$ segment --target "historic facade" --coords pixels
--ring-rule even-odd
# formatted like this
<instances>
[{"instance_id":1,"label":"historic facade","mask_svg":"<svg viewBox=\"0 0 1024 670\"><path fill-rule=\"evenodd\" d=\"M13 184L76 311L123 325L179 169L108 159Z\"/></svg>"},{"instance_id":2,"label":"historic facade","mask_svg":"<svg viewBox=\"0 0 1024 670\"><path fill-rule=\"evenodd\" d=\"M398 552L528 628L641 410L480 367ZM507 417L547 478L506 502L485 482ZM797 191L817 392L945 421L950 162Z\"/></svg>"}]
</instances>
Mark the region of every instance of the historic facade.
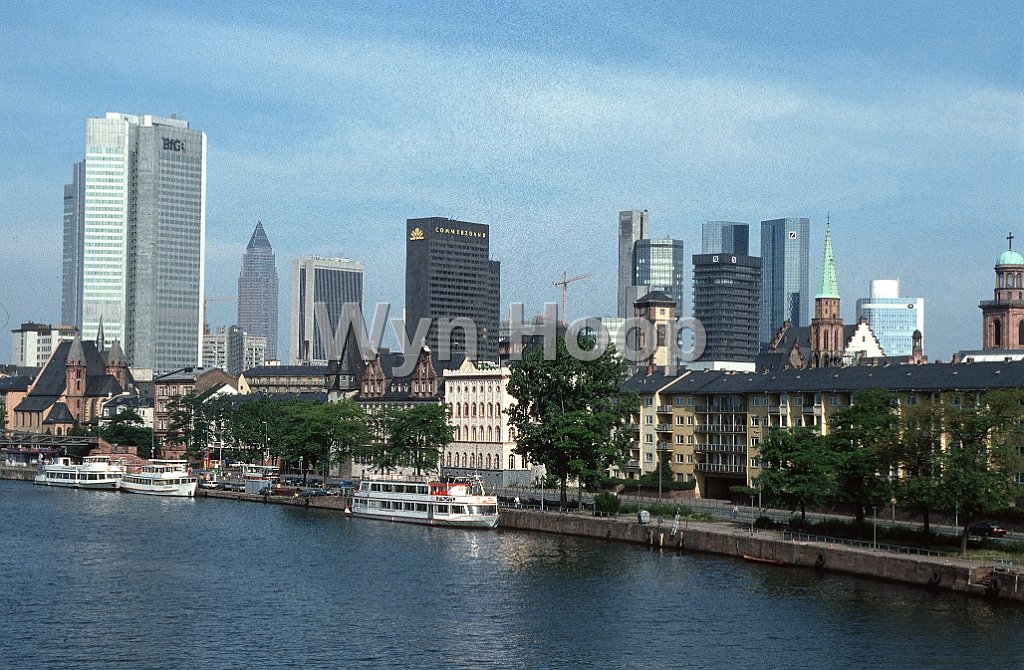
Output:
<instances>
[{"instance_id":1,"label":"historic facade","mask_svg":"<svg viewBox=\"0 0 1024 670\"><path fill-rule=\"evenodd\" d=\"M994 300L982 301L979 306L983 313L983 350L1024 350L1024 280L1024 256L1012 250L1013 234L1008 235L1009 249L1000 255L995 266Z\"/></svg>"}]
</instances>

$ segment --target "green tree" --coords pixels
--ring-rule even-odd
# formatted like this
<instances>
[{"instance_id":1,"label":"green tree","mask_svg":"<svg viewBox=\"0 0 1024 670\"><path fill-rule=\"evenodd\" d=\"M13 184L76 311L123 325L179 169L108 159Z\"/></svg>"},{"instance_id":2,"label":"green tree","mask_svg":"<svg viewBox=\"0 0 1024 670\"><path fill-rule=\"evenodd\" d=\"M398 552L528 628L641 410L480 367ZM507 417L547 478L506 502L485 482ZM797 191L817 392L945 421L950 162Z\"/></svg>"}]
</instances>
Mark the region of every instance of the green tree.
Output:
<instances>
[{"instance_id":1,"label":"green tree","mask_svg":"<svg viewBox=\"0 0 1024 670\"><path fill-rule=\"evenodd\" d=\"M110 420L99 429L99 435L110 444L121 446L133 446L137 448L136 453L142 458L148 458L152 457L153 435L153 429L144 427L144 421L138 413L130 409L115 414Z\"/></svg>"},{"instance_id":2,"label":"green tree","mask_svg":"<svg viewBox=\"0 0 1024 670\"><path fill-rule=\"evenodd\" d=\"M896 444L894 458L901 474L895 483L895 495L902 507L921 510L927 545L930 541L930 511L945 508L945 492L941 484L944 453L942 445L944 430L944 409L941 404L924 401L918 405L905 407L901 419L899 439Z\"/></svg>"},{"instance_id":3,"label":"green tree","mask_svg":"<svg viewBox=\"0 0 1024 670\"><path fill-rule=\"evenodd\" d=\"M1011 506L1019 494L1020 488L1016 481L1017 473L1024 470L1021 457L1021 449L1024 444L1024 430L1020 424L1024 419L1024 390L991 390L976 407L949 407L947 411L947 431L949 442L942 475L942 484L962 522L960 556L966 555L969 528L981 515L993 513Z\"/></svg>"},{"instance_id":4,"label":"green tree","mask_svg":"<svg viewBox=\"0 0 1024 670\"><path fill-rule=\"evenodd\" d=\"M836 473L835 494L837 501L854 504L858 537L863 537L865 511L867 507L888 504L892 499L893 488L890 473L899 436L900 421L896 409L896 396L883 388L854 393L852 405L837 410L830 419L831 432L828 439L834 453Z\"/></svg>"},{"instance_id":5,"label":"green tree","mask_svg":"<svg viewBox=\"0 0 1024 670\"><path fill-rule=\"evenodd\" d=\"M806 427L795 427L788 429L772 430L758 448L761 462L760 474L754 482L771 505L784 507L790 510L800 509L802 522L806 523L806 507L819 505L825 502L831 491L835 463L827 440L816 432Z\"/></svg>"},{"instance_id":6,"label":"green tree","mask_svg":"<svg viewBox=\"0 0 1024 670\"><path fill-rule=\"evenodd\" d=\"M544 465L548 473L558 477L562 507L567 504L567 484L570 477L578 478L581 484L598 480L610 464L620 457L625 441L614 434L638 407L638 398L633 394L621 395L621 386L627 376L627 366L611 345L598 357L590 361L579 360L569 354L562 337L558 337L555 360L544 360L543 351L538 349L512 364L508 391L518 401L506 410L515 431L516 453L535 463ZM581 336L579 342L582 351L593 350L594 340Z\"/></svg>"},{"instance_id":7,"label":"green tree","mask_svg":"<svg viewBox=\"0 0 1024 670\"><path fill-rule=\"evenodd\" d=\"M359 452L371 438L362 409L353 400L347 399L337 403L322 404L310 401L293 402L285 406L284 413L285 433L278 445L277 452L288 460L305 463L315 470L322 468L326 470L331 462L343 462Z\"/></svg>"},{"instance_id":8,"label":"green tree","mask_svg":"<svg viewBox=\"0 0 1024 670\"><path fill-rule=\"evenodd\" d=\"M450 426L447 405L430 403L417 405L394 413L388 431L388 443L403 465L414 468L417 474L437 469L442 454L454 438L454 426Z\"/></svg>"},{"instance_id":9,"label":"green tree","mask_svg":"<svg viewBox=\"0 0 1024 670\"><path fill-rule=\"evenodd\" d=\"M291 399L274 399L264 396L256 396L247 399L235 408L231 415L224 432L226 457L252 463L260 461L266 452L277 454L281 444L288 431L287 415L290 408L299 401Z\"/></svg>"}]
</instances>

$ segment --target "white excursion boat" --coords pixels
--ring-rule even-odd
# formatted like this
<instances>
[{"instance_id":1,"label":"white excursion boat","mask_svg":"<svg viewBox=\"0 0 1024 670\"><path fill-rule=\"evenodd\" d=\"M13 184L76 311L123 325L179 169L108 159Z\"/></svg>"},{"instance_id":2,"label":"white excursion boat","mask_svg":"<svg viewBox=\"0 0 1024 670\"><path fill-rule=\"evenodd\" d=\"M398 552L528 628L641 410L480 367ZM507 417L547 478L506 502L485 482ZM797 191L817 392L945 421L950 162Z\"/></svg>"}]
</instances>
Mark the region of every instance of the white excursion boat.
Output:
<instances>
[{"instance_id":1,"label":"white excursion boat","mask_svg":"<svg viewBox=\"0 0 1024 670\"><path fill-rule=\"evenodd\" d=\"M438 525L487 528L494 528L498 521L497 496L485 495L481 479L449 478L441 481L422 476L372 475L361 480L353 495L351 511L354 516L404 522Z\"/></svg>"},{"instance_id":2,"label":"white excursion boat","mask_svg":"<svg viewBox=\"0 0 1024 670\"><path fill-rule=\"evenodd\" d=\"M40 462L34 483L38 485L67 487L72 488L116 490L125 471L124 465L117 463L112 463L109 456L85 456L81 464L75 464L70 457L60 457L50 462Z\"/></svg>"},{"instance_id":3,"label":"white excursion boat","mask_svg":"<svg viewBox=\"0 0 1024 670\"><path fill-rule=\"evenodd\" d=\"M120 489L127 492L151 495L184 497L193 497L197 486L197 478L190 475L186 460L153 460L150 465L143 466L125 474L120 480Z\"/></svg>"}]
</instances>

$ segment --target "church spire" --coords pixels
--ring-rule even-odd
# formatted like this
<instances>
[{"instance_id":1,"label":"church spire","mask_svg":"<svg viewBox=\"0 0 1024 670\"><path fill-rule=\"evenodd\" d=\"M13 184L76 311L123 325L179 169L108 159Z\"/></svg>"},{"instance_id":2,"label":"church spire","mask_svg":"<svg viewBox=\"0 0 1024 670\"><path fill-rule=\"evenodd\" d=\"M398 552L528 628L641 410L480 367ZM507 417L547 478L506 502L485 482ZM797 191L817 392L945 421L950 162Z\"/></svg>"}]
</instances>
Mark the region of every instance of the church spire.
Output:
<instances>
[{"instance_id":1,"label":"church spire","mask_svg":"<svg viewBox=\"0 0 1024 670\"><path fill-rule=\"evenodd\" d=\"M829 222L826 232L824 253L816 298L839 298L839 296L831 239L830 224Z\"/></svg>"},{"instance_id":2,"label":"church spire","mask_svg":"<svg viewBox=\"0 0 1024 670\"><path fill-rule=\"evenodd\" d=\"M95 341L97 350L102 353L105 348L105 341L103 324L103 320L102 316L100 316L96 341Z\"/></svg>"}]
</instances>

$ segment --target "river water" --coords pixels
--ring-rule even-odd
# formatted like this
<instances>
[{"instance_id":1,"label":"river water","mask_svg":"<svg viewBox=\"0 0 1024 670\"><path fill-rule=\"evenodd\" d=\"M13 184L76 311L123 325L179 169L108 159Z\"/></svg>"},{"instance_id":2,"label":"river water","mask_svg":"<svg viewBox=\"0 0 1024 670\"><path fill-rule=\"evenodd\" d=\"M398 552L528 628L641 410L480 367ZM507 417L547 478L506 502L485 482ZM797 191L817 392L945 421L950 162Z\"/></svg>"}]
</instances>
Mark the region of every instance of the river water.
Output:
<instances>
[{"instance_id":1,"label":"river water","mask_svg":"<svg viewBox=\"0 0 1024 670\"><path fill-rule=\"evenodd\" d=\"M468 531L352 519L324 510L210 499L174 499L38 487L0 480L0 667L20 668L794 668L1024 668L1024 608L919 589L710 556L658 551L594 540L509 531Z\"/></svg>"}]
</instances>

